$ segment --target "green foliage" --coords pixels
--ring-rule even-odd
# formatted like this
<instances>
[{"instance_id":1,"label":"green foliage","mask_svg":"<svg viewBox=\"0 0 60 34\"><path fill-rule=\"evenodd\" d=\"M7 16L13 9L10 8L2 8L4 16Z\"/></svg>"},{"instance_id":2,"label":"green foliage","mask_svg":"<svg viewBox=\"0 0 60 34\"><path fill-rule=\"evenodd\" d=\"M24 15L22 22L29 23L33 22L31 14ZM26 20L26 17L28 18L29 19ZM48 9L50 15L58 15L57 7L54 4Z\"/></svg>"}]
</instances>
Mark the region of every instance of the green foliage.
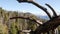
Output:
<instances>
[{"instance_id":1,"label":"green foliage","mask_svg":"<svg viewBox=\"0 0 60 34\"><path fill-rule=\"evenodd\" d=\"M17 28L15 23L12 23L11 26L11 30L10 28L11 34L17 34Z\"/></svg>"},{"instance_id":2,"label":"green foliage","mask_svg":"<svg viewBox=\"0 0 60 34\"><path fill-rule=\"evenodd\" d=\"M31 19L38 19L36 16L30 13L20 13L22 12L18 13L17 11L10 11L6 12L8 11L2 9L1 7L0 9L0 17L1 19L2 17L1 22L7 26L9 26L7 28L8 32L9 30L11 34L17 34L18 29L19 30L30 29L35 30L37 26L35 22L29 20L23 19L13 19L11 20L8 18L20 16L27 17L29 17ZM24 34L22 32L19 34ZM5 26L1 25L4 26L0 28L2 28ZM6 30L6 29L5 28L5 30Z\"/></svg>"},{"instance_id":3,"label":"green foliage","mask_svg":"<svg viewBox=\"0 0 60 34\"><path fill-rule=\"evenodd\" d=\"M1 22L0 25L0 34L8 34L8 30L7 26L2 24Z\"/></svg>"}]
</instances>

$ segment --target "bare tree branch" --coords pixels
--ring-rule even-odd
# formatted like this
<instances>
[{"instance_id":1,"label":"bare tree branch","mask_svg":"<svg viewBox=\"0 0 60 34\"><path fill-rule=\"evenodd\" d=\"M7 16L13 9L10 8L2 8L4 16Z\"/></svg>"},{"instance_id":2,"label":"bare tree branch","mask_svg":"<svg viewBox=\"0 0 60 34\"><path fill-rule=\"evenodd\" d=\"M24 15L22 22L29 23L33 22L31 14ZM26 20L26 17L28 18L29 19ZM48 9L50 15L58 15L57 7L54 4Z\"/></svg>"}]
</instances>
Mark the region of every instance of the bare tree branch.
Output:
<instances>
[{"instance_id":1,"label":"bare tree branch","mask_svg":"<svg viewBox=\"0 0 60 34\"><path fill-rule=\"evenodd\" d=\"M49 32L47 31L53 30L59 26L60 24L60 17L58 15L57 17L53 18L40 26L34 31L39 34L39 33L44 32ZM56 22L56 20L57 20L57 21Z\"/></svg>"},{"instance_id":2,"label":"bare tree branch","mask_svg":"<svg viewBox=\"0 0 60 34\"><path fill-rule=\"evenodd\" d=\"M44 4L47 6L51 9L53 13L53 17L56 17L57 15L55 11L49 4Z\"/></svg>"},{"instance_id":3,"label":"bare tree branch","mask_svg":"<svg viewBox=\"0 0 60 34\"><path fill-rule=\"evenodd\" d=\"M30 20L35 22L39 24L39 25L44 24L38 20L29 18L30 17L24 17L18 16L20 17L13 17L9 19L18 19L18 18Z\"/></svg>"},{"instance_id":4,"label":"bare tree branch","mask_svg":"<svg viewBox=\"0 0 60 34\"><path fill-rule=\"evenodd\" d=\"M49 13L46 8L40 5L35 2L29 2L33 4L44 11L48 16L51 20L51 15Z\"/></svg>"}]
</instances>

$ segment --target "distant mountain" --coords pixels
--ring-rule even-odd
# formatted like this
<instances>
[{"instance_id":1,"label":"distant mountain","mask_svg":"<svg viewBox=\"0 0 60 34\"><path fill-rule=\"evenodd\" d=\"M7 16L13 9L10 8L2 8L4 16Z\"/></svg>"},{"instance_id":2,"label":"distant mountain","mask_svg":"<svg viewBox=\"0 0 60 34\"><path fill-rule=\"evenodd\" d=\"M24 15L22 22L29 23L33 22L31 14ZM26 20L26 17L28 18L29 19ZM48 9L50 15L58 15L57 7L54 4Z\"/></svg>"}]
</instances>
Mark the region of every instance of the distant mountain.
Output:
<instances>
[{"instance_id":1,"label":"distant mountain","mask_svg":"<svg viewBox=\"0 0 60 34\"><path fill-rule=\"evenodd\" d=\"M49 20L49 18L50 17L46 16L37 15L37 17L44 19Z\"/></svg>"},{"instance_id":2,"label":"distant mountain","mask_svg":"<svg viewBox=\"0 0 60 34\"><path fill-rule=\"evenodd\" d=\"M40 18L47 19L48 20L49 19L48 16L40 16Z\"/></svg>"}]
</instances>

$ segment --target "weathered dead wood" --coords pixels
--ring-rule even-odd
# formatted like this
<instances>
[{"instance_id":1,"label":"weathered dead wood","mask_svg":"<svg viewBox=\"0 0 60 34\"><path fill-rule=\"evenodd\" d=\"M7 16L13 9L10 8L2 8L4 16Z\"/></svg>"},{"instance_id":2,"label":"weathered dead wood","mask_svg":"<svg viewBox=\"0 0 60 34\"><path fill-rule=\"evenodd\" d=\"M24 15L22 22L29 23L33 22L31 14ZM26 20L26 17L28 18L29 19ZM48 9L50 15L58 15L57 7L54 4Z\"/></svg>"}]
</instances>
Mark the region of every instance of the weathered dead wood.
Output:
<instances>
[{"instance_id":1,"label":"weathered dead wood","mask_svg":"<svg viewBox=\"0 0 60 34\"><path fill-rule=\"evenodd\" d=\"M53 12L53 16L51 18L51 16L47 10L47 9L40 5L34 2L29 2L28 0L28 3L32 3L33 4L44 11L46 13L50 19L51 20L49 20L43 24L39 23L37 20L28 18L27 16L27 18L23 17L14 17L9 19L15 19L19 18L26 19L33 21L34 21L40 25L34 32L34 34L39 34L43 33L48 32L51 30L53 30L53 34L54 34L54 29L58 27L60 24L60 16L57 16L57 15L53 8L48 4L46 4L52 11ZM19 0L19 1L20 1L21 0Z\"/></svg>"},{"instance_id":2,"label":"weathered dead wood","mask_svg":"<svg viewBox=\"0 0 60 34\"><path fill-rule=\"evenodd\" d=\"M38 33L43 32L47 32L51 30L53 30L59 26L60 24L60 17L57 18L57 17L54 18L48 21L42 25L37 28L35 32Z\"/></svg>"}]
</instances>

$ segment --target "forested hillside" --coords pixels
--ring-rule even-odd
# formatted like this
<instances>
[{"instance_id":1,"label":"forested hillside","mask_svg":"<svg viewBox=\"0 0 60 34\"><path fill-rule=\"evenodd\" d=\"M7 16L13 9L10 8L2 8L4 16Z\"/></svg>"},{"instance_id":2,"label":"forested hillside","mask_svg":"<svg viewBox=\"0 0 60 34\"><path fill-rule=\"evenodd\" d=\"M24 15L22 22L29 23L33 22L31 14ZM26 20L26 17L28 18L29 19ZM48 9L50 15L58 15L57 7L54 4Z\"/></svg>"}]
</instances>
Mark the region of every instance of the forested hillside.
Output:
<instances>
[{"instance_id":1,"label":"forested hillside","mask_svg":"<svg viewBox=\"0 0 60 34\"><path fill-rule=\"evenodd\" d=\"M22 16L25 17L30 17L28 18L39 20L39 21L44 23L45 21L46 23L46 20L41 18L39 18L33 14L29 13L26 13L14 11L9 11L5 10L0 7L0 34L16 34L19 32L20 34L24 34L25 33L21 32L18 31L23 30L30 30L30 29L34 31L37 27L37 23L33 21L25 19L20 19L22 18L18 19L11 19L9 18ZM60 28L57 29L60 31Z\"/></svg>"},{"instance_id":2,"label":"forested hillside","mask_svg":"<svg viewBox=\"0 0 60 34\"><path fill-rule=\"evenodd\" d=\"M36 29L37 25L35 22L29 20L23 19L11 19L13 20L9 19L12 17L21 16L28 17L32 19L36 19L38 20L40 19L36 18L38 17L30 13L25 13L19 12L19 13L16 11L8 11L1 8L0 9L0 34L18 34L16 33L20 30L30 29L34 31ZM20 34L25 34L21 32L20 32ZM42 20L39 21L43 22L42 21Z\"/></svg>"}]
</instances>

